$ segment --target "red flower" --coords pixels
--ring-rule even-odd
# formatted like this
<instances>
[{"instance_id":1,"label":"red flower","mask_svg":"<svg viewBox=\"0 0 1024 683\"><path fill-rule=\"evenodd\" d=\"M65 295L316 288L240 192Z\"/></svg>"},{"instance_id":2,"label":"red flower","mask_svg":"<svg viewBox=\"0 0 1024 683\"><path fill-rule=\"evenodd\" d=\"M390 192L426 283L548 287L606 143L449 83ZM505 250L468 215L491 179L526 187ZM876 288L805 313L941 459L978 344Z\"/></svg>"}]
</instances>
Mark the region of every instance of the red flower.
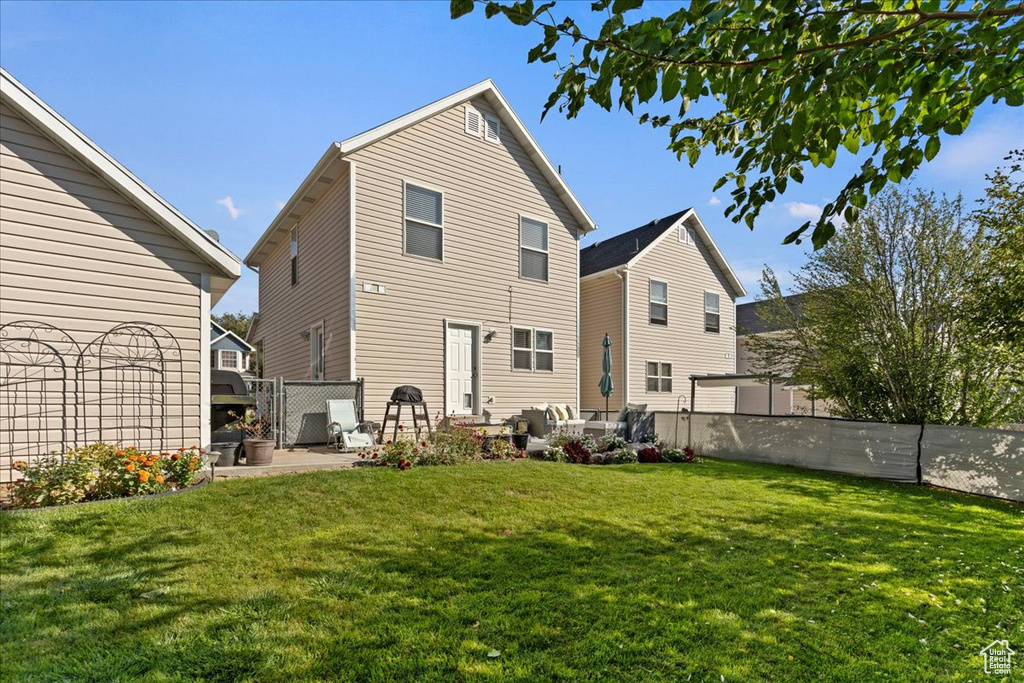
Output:
<instances>
[{"instance_id":1,"label":"red flower","mask_svg":"<svg viewBox=\"0 0 1024 683\"><path fill-rule=\"evenodd\" d=\"M427 442L424 440L421 441L421 446L425 448L427 447Z\"/></svg>"}]
</instances>

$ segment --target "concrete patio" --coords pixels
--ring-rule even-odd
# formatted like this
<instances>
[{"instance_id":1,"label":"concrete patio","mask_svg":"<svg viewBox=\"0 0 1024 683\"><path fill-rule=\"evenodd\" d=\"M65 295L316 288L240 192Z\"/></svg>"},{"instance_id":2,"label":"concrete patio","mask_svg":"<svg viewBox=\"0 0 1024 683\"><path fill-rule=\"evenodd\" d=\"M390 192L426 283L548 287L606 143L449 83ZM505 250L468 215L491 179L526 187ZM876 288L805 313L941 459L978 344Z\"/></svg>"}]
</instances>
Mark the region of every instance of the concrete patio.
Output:
<instances>
[{"instance_id":1,"label":"concrete patio","mask_svg":"<svg viewBox=\"0 0 1024 683\"><path fill-rule=\"evenodd\" d=\"M339 452L327 446L310 446L275 450L272 464L263 466L250 466L243 464L227 467L214 467L214 479L221 479L270 475L321 470L331 470L350 469L361 459L356 452Z\"/></svg>"}]
</instances>

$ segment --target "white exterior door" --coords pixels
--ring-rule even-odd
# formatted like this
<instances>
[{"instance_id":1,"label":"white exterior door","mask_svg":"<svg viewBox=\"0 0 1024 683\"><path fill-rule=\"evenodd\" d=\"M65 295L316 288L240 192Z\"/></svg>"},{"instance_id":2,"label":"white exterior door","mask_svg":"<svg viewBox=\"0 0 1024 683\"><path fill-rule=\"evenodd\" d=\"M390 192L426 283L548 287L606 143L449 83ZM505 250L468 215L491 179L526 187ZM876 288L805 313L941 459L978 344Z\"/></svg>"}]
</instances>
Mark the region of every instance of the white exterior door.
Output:
<instances>
[{"instance_id":1,"label":"white exterior door","mask_svg":"<svg viewBox=\"0 0 1024 683\"><path fill-rule=\"evenodd\" d=\"M448 325L446 337L446 404L445 411L446 415L469 415L474 414L477 403L476 378L476 342L477 328L459 325Z\"/></svg>"}]
</instances>

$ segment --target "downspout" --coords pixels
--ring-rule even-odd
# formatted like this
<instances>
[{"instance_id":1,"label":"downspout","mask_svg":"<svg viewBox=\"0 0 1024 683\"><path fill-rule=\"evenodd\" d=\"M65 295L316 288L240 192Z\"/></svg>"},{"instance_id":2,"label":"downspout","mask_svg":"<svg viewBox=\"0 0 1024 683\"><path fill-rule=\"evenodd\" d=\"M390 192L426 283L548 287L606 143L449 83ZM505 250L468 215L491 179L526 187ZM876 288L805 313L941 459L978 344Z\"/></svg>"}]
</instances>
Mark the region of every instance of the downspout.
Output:
<instances>
[{"instance_id":1,"label":"downspout","mask_svg":"<svg viewBox=\"0 0 1024 683\"><path fill-rule=\"evenodd\" d=\"M616 275L622 280L623 311L622 350L623 394L623 400L622 405L623 409L630 401L629 364L629 298L628 267L623 267L620 271L616 271Z\"/></svg>"}]
</instances>

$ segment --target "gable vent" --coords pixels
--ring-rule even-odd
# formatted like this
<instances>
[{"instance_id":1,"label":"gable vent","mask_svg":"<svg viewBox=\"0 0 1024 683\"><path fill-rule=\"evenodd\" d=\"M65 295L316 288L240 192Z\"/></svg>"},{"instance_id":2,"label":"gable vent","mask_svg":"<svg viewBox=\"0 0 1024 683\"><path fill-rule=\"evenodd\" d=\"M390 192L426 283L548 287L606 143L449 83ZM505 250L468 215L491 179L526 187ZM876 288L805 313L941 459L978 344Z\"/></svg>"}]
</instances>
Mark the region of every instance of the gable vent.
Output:
<instances>
[{"instance_id":1,"label":"gable vent","mask_svg":"<svg viewBox=\"0 0 1024 683\"><path fill-rule=\"evenodd\" d=\"M479 111L468 104L465 109L465 132L475 137L483 137L483 119Z\"/></svg>"},{"instance_id":2,"label":"gable vent","mask_svg":"<svg viewBox=\"0 0 1024 683\"><path fill-rule=\"evenodd\" d=\"M485 123L484 136L487 141L500 144L501 123L498 117L491 115L484 115Z\"/></svg>"}]
</instances>

